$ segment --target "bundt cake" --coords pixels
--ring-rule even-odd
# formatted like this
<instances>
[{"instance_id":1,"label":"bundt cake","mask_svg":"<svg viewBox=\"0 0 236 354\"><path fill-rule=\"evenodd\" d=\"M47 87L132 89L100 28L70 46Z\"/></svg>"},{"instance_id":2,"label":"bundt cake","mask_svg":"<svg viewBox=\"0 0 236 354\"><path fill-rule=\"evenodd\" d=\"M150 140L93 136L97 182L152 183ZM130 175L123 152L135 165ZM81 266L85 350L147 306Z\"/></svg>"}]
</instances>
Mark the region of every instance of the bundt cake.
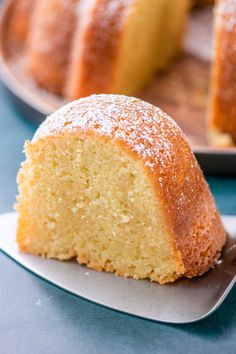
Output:
<instances>
[{"instance_id":1,"label":"bundt cake","mask_svg":"<svg viewBox=\"0 0 236 354\"><path fill-rule=\"evenodd\" d=\"M31 9L27 13L27 33L24 43L24 54L26 58L26 66L29 74L37 84L47 90L70 99L74 99L94 93L113 93L134 94L148 82L157 70L165 70L180 51L183 31L190 5L190 0L178 0L172 1L164 0L28 0L15 0L12 4L12 13L22 14L15 9L18 3L31 5ZM9 19L9 26L12 27L12 22L17 23L18 17L11 15Z\"/></svg>"},{"instance_id":2,"label":"bundt cake","mask_svg":"<svg viewBox=\"0 0 236 354\"><path fill-rule=\"evenodd\" d=\"M212 267L219 256L226 238L215 203L196 160L182 132L175 122L159 109L138 99L119 95L94 95L70 103L53 114L40 126L31 142L25 143L26 159L18 174L19 193L17 209L19 213L17 239L21 251L37 255L63 260L74 258L80 263L97 270L103 270L127 277L140 278L148 278L162 284L173 281L182 276L192 277L202 274Z\"/></svg>"},{"instance_id":3,"label":"bundt cake","mask_svg":"<svg viewBox=\"0 0 236 354\"><path fill-rule=\"evenodd\" d=\"M212 78L211 109L210 121L211 131L210 136L213 143L217 145L231 145L236 143L236 57L235 53L236 43L236 0L219 0L216 8L215 21L215 49Z\"/></svg>"},{"instance_id":4,"label":"bundt cake","mask_svg":"<svg viewBox=\"0 0 236 354\"><path fill-rule=\"evenodd\" d=\"M17 53L26 60L21 61L25 67L14 65L14 72L23 71L19 78L24 77L25 69L29 77L39 86L68 100L72 100L95 93L109 93L138 94L140 89L150 81L156 71L163 71L168 69L180 50L183 34L188 12L192 5L202 5L215 2L211 0L90 0L12 0L9 14L6 35L6 45L9 56ZM219 0L216 7L215 18L215 50L212 73L212 86L210 98L209 139L213 145L222 146L231 146L236 144L236 113L234 91L234 84L236 73L236 61L234 53L236 27L235 22L236 0ZM10 62L15 64L14 60Z\"/></svg>"}]
</instances>

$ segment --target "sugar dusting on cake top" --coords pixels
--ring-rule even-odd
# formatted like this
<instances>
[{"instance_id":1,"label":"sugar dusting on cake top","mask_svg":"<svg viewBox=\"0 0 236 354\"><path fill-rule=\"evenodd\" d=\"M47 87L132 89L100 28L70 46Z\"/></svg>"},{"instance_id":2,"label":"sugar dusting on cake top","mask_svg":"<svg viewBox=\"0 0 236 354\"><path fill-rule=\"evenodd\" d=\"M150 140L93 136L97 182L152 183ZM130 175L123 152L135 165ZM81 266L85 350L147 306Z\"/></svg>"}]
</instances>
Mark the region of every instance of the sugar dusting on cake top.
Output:
<instances>
[{"instance_id":1,"label":"sugar dusting on cake top","mask_svg":"<svg viewBox=\"0 0 236 354\"><path fill-rule=\"evenodd\" d=\"M156 192L162 196L163 200L167 200L166 212L173 222L178 234L188 221L185 210L190 210L190 215L194 214L199 215L201 209L202 215L206 215L210 212L215 215L216 210L208 189L196 160L184 135L176 123L160 109L148 103L136 98L119 95L106 95L94 95L80 99L66 105L47 118L39 128L30 144L41 144L42 140L47 140L48 137L59 139L63 138L82 139L100 137L119 147L124 151L138 157L155 184L161 188ZM191 246L202 232L202 220L199 219L199 231L191 241ZM207 195L207 203L204 202ZM190 236L185 234L186 239Z\"/></svg>"},{"instance_id":2,"label":"sugar dusting on cake top","mask_svg":"<svg viewBox=\"0 0 236 354\"><path fill-rule=\"evenodd\" d=\"M217 25L220 26L224 27L226 30L230 32L235 30L236 22L236 0L221 0L218 2L217 9Z\"/></svg>"},{"instance_id":3,"label":"sugar dusting on cake top","mask_svg":"<svg viewBox=\"0 0 236 354\"><path fill-rule=\"evenodd\" d=\"M79 132L81 137L81 131L85 137L86 133L93 132L104 137L111 137L112 140L124 142L129 148L139 156L145 159L145 163L154 173L156 164L163 167L169 159L170 165L177 157L175 153L178 145L185 148L188 153L190 149L182 132L175 122L166 114L160 109L148 103L135 98L119 95L106 95L94 95L80 99L68 104L54 113L45 120L36 132L32 142L50 136L56 136L70 133L75 134ZM186 143L178 144L179 138Z\"/></svg>"}]
</instances>

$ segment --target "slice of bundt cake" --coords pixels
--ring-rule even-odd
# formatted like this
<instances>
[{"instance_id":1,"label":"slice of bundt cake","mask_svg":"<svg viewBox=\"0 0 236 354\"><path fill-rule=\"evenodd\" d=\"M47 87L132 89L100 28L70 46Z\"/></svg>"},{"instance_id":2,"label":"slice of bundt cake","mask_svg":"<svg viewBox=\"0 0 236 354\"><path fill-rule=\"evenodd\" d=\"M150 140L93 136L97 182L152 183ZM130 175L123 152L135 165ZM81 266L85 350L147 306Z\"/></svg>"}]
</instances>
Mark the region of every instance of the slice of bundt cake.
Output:
<instances>
[{"instance_id":1,"label":"slice of bundt cake","mask_svg":"<svg viewBox=\"0 0 236 354\"><path fill-rule=\"evenodd\" d=\"M216 8L215 17L215 49L213 66L211 100L210 125L211 130L210 137L213 144L220 145L231 145L236 143L236 57L235 53L236 43L236 0L219 0Z\"/></svg>"},{"instance_id":2,"label":"slice of bundt cake","mask_svg":"<svg viewBox=\"0 0 236 354\"><path fill-rule=\"evenodd\" d=\"M149 104L134 98L116 95L95 95L71 103L50 116L40 127L31 142L25 142L26 159L18 175L19 193L17 209L19 213L17 240L21 251L62 260L75 257L78 262L96 270L103 270L134 278L147 278L163 283L171 282L182 276L191 277L202 274L212 267L219 256L226 239L216 206L197 162L180 128L161 110Z\"/></svg>"}]
</instances>

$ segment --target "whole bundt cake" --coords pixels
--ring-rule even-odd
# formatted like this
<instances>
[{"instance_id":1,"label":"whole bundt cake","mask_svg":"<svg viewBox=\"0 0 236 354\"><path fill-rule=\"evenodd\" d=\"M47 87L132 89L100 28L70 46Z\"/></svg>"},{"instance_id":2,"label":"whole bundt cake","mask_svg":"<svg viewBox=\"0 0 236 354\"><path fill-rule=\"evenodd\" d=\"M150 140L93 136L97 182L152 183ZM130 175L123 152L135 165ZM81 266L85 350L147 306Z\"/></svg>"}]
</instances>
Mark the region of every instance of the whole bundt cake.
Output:
<instances>
[{"instance_id":1,"label":"whole bundt cake","mask_svg":"<svg viewBox=\"0 0 236 354\"><path fill-rule=\"evenodd\" d=\"M156 71L165 69L180 51L181 43L190 2L189 0L178 0L172 1L164 0L34 0L16 0L12 2L9 20L9 46L15 48L21 48L22 53L26 58L27 71L36 83L47 90L70 99L74 99L94 93L113 93L134 94L150 80Z\"/></svg>"},{"instance_id":2,"label":"whole bundt cake","mask_svg":"<svg viewBox=\"0 0 236 354\"><path fill-rule=\"evenodd\" d=\"M70 103L47 118L37 131L32 141L25 144L26 158L18 175L19 193L17 209L19 213L17 240L21 251L50 258L65 259L76 258L78 262L96 270L102 270L137 279L148 278L162 284L173 281L182 276L192 277L202 274L211 268L219 257L226 238L219 215L212 196L197 162L182 132L175 122L159 109L138 99L119 95L94 95Z\"/></svg>"},{"instance_id":3,"label":"whole bundt cake","mask_svg":"<svg viewBox=\"0 0 236 354\"><path fill-rule=\"evenodd\" d=\"M74 99L96 93L117 93L131 95L135 94L150 81L156 71L166 70L180 51L183 34L188 12L192 5L202 5L215 2L210 0L97 0L12 0L7 30L6 44L9 55L17 53L25 58L24 63L27 74L39 86L68 100ZM212 144L219 146L231 146L236 144L236 120L235 95L236 57L234 51L236 40L236 0L220 0L216 2L215 21L215 47L213 60L212 81L210 97L209 120L209 139Z\"/></svg>"}]
</instances>

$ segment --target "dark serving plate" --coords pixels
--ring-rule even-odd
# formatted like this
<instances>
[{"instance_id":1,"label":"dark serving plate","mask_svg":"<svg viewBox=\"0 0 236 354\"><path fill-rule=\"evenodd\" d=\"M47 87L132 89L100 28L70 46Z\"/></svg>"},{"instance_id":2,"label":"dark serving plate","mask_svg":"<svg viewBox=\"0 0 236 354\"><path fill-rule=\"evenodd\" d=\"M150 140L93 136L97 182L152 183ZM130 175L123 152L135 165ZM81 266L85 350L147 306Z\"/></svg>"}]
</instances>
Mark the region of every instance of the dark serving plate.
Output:
<instances>
[{"instance_id":1,"label":"dark serving plate","mask_svg":"<svg viewBox=\"0 0 236 354\"><path fill-rule=\"evenodd\" d=\"M210 58L212 35L212 8L200 9L194 11L188 24L187 36L185 43L185 51L176 63L167 74L159 74L153 81L144 91L140 93L139 97L160 107L176 120L185 133L202 168L205 173L211 173L223 175L236 175L236 147L220 148L210 146L207 135L207 121L208 91L209 87L211 62ZM22 56L18 57L11 57L6 49L7 37L6 29L9 19L9 15L12 4L12 0L4 1L1 11L0 20L0 73L1 79L8 93L10 98L27 119L37 124L41 123L48 115L67 102L63 99L51 94L37 87L30 79L24 71Z\"/></svg>"}]
</instances>

